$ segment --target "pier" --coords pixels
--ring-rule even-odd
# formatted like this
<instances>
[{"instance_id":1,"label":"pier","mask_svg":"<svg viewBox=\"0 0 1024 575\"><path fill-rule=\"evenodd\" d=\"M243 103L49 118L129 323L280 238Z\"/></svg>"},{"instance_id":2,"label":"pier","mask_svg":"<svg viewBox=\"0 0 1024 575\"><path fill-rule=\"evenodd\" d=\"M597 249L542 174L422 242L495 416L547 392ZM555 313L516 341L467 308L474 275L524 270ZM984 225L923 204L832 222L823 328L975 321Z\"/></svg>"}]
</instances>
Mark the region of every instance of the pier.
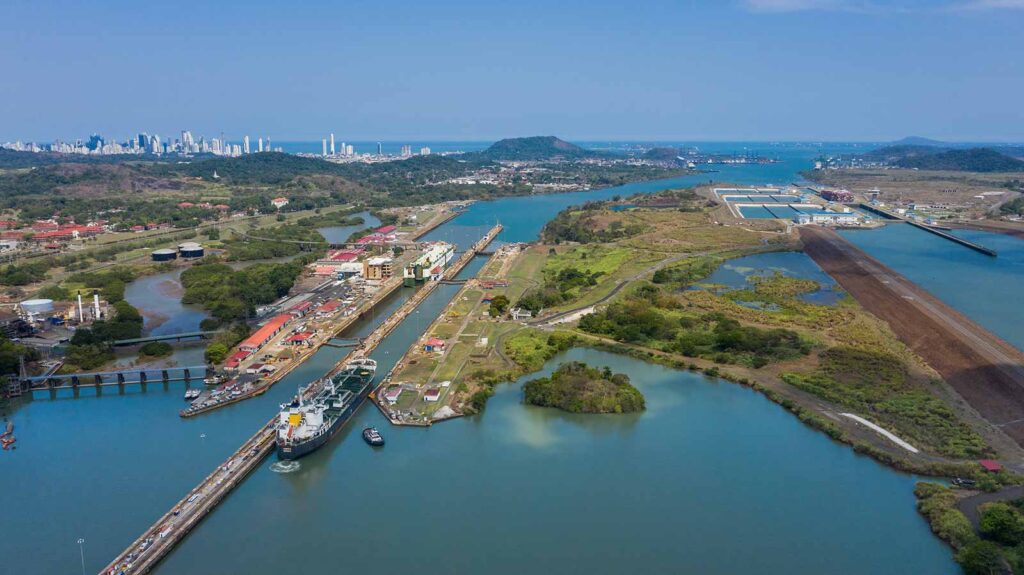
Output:
<instances>
[{"instance_id":1,"label":"pier","mask_svg":"<svg viewBox=\"0 0 1024 575\"><path fill-rule=\"evenodd\" d=\"M188 493L101 571L101 575L123 574L130 575L147 573L211 511L261 463L273 450L277 416L273 417L197 486ZM354 350L341 360L337 365L368 355L439 285L440 281L430 281L414 294L393 314L364 339L363 346ZM500 224L494 227L469 250L445 271L444 279L453 279L480 252L490 244L502 229ZM310 396L317 391L316 386L310 385L305 392Z\"/></svg>"},{"instance_id":2,"label":"pier","mask_svg":"<svg viewBox=\"0 0 1024 575\"><path fill-rule=\"evenodd\" d=\"M993 257L997 257L997 252L980 244L965 239L952 234L945 229L935 226L931 226L899 215L869 204L861 203L859 207L869 212L882 216L890 221L903 222L928 232L939 236L989 256Z\"/></svg>"}]
</instances>

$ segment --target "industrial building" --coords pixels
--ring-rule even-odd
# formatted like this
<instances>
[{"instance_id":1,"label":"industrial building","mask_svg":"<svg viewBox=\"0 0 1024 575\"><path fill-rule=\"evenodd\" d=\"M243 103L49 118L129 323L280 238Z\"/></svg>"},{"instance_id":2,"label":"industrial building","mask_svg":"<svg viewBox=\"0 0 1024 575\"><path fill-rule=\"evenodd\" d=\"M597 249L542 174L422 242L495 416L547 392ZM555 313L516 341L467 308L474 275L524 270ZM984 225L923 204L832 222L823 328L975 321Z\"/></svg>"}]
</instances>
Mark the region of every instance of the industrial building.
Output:
<instances>
[{"instance_id":1,"label":"industrial building","mask_svg":"<svg viewBox=\"0 0 1024 575\"><path fill-rule=\"evenodd\" d=\"M260 328L239 345L239 350L249 354L254 353L261 348L283 329L288 322L294 318L289 314L280 314L270 319L265 325Z\"/></svg>"},{"instance_id":2,"label":"industrial building","mask_svg":"<svg viewBox=\"0 0 1024 575\"><path fill-rule=\"evenodd\" d=\"M363 268L363 277L368 281L382 281L390 278L393 274L393 262L392 258L386 257L375 257L364 261Z\"/></svg>"},{"instance_id":3,"label":"industrial building","mask_svg":"<svg viewBox=\"0 0 1024 575\"><path fill-rule=\"evenodd\" d=\"M860 222L860 218L857 214L850 212L843 213L824 211L803 212L794 217L796 224L808 224L812 223L816 224L833 225L858 225Z\"/></svg>"}]
</instances>

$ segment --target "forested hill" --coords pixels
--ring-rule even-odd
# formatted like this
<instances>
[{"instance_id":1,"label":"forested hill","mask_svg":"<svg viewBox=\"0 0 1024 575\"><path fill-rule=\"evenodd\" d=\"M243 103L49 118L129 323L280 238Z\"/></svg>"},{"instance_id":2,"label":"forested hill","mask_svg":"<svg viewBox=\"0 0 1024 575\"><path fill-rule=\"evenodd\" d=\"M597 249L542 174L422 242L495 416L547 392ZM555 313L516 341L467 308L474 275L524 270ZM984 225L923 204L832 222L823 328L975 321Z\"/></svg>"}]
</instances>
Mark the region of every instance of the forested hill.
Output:
<instances>
[{"instance_id":1,"label":"forested hill","mask_svg":"<svg viewBox=\"0 0 1024 575\"><path fill-rule=\"evenodd\" d=\"M519 161L544 161L558 158L573 159L603 157L607 154L586 149L553 136L532 136L534 137L511 138L500 140L484 151L471 155L488 160Z\"/></svg>"},{"instance_id":2,"label":"forested hill","mask_svg":"<svg viewBox=\"0 0 1024 575\"><path fill-rule=\"evenodd\" d=\"M300 175L320 174L345 175L344 166L320 159L303 157L279 152L263 152L235 157L219 157L185 163L171 163L158 167L169 173L176 173L210 180L214 179L214 175L228 183L243 184L257 183L274 185L287 182Z\"/></svg>"},{"instance_id":3,"label":"forested hill","mask_svg":"<svg viewBox=\"0 0 1024 575\"><path fill-rule=\"evenodd\" d=\"M938 170L984 172L1017 172L1024 171L1024 162L988 148L974 148L965 150L951 150L930 154L917 155L900 159L895 163L900 167L927 170Z\"/></svg>"},{"instance_id":4,"label":"forested hill","mask_svg":"<svg viewBox=\"0 0 1024 575\"><path fill-rule=\"evenodd\" d=\"M884 147L865 154L865 158L888 163L893 166L912 169L980 172L1015 172L1024 171L1024 161L1012 157L991 148L980 147L965 149L952 149L921 145L900 145Z\"/></svg>"}]
</instances>

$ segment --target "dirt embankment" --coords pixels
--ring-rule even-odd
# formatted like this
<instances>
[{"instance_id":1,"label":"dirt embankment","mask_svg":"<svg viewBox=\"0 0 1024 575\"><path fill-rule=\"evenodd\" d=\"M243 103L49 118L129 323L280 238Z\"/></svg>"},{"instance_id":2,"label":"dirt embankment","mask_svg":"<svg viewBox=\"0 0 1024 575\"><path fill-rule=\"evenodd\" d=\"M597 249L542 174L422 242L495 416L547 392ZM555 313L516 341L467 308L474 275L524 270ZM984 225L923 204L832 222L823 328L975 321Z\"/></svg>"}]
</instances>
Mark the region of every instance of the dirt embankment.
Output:
<instances>
[{"instance_id":1,"label":"dirt embankment","mask_svg":"<svg viewBox=\"0 0 1024 575\"><path fill-rule=\"evenodd\" d=\"M937 299L905 278L864 253L831 230L814 227L802 227L799 231L807 253L866 309L889 323L895 333L933 368L983 417L1001 429L1019 444L1024 446L1024 354Z\"/></svg>"}]
</instances>

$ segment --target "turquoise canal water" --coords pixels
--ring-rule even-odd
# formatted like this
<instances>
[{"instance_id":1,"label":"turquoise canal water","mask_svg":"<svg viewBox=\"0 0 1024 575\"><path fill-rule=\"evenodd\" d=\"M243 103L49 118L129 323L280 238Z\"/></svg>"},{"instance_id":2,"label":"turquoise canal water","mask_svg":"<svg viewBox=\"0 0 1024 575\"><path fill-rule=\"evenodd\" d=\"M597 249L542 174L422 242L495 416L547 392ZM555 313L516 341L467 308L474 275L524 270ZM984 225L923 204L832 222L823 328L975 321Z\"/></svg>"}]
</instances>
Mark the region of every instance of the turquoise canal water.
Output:
<instances>
[{"instance_id":1,"label":"turquoise canal water","mask_svg":"<svg viewBox=\"0 0 1024 575\"><path fill-rule=\"evenodd\" d=\"M909 225L896 224L869 231L841 231L842 235L866 252L1016 347L1024 351L1024 307L1019 304L1024 288L1024 240L1006 235L979 231L955 230L954 234L996 250L999 256L991 257Z\"/></svg>"},{"instance_id":2,"label":"turquoise canal water","mask_svg":"<svg viewBox=\"0 0 1024 575\"><path fill-rule=\"evenodd\" d=\"M574 350L548 363L545 373L562 361L578 360L628 373L648 400L648 410L641 415L599 416L573 415L521 405L521 381L500 387L482 417L456 420L427 429L390 427L375 409L362 410L346 431L328 446L302 461L300 471L288 474L271 473L266 466L249 479L156 571L161 574L208 573L214 564L238 573L366 572L379 573L690 573L713 574L754 573L957 573L944 544L934 538L914 510L913 478L888 471L805 427L796 418L746 388L598 351ZM372 423L384 431L388 444L376 451L363 444L358 430ZM375 358L386 361L404 350L388 344Z\"/></svg>"},{"instance_id":3,"label":"turquoise canal water","mask_svg":"<svg viewBox=\"0 0 1024 575\"><path fill-rule=\"evenodd\" d=\"M304 571L441 572L756 573L957 573L950 551L932 535L914 508L913 478L884 468L802 425L788 413L745 388L620 357L576 349L568 355L628 373L647 396L651 410L634 417L578 417L521 405L520 384L501 386L483 416L451 421L426 429L389 428L374 407L361 410L347 430L289 474L273 473L268 459L165 560L158 573L282 573ZM325 347L264 395L196 418L181 420L183 384L157 385L96 397L36 399L10 413L17 428L19 450L0 453L0 492L6 493L0 552L5 570L14 573L79 573L78 538L83 538L87 572L96 572L221 462L303 384L327 372L346 351ZM559 209L588 200L675 187L716 179L744 184L787 183L821 150L811 147L788 165L731 167L729 171L584 193L511 199L473 205L467 213L431 234L467 245L500 216L504 241L530 241ZM459 288L441 285L374 353L384 374ZM413 291L406 288L350 333L367 334ZM388 447L374 452L362 442L358 430L369 422L383 429ZM477 258L462 276L473 275L484 262Z\"/></svg>"}]
</instances>

